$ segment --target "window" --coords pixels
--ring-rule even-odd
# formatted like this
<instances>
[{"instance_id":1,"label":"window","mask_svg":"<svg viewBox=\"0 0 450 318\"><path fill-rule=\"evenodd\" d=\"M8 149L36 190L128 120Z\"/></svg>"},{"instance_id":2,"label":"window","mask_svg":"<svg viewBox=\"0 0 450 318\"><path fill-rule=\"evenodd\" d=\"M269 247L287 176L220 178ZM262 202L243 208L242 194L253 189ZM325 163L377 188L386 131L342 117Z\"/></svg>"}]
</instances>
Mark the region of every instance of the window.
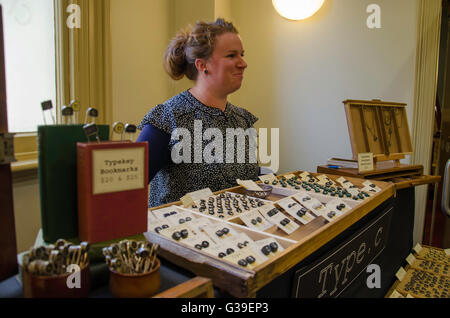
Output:
<instances>
[{"instance_id":1,"label":"window","mask_svg":"<svg viewBox=\"0 0 450 318\"><path fill-rule=\"evenodd\" d=\"M56 100L55 73L55 50L54 11L53 0L0 0L3 10L3 24L5 55L8 124L10 132L31 132L36 131L38 125L44 124L44 114L47 124L52 123L52 117L49 110L42 114L40 103L45 100L52 100L54 105ZM53 116L55 111L54 107Z\"/></svg>"}]
</instances>

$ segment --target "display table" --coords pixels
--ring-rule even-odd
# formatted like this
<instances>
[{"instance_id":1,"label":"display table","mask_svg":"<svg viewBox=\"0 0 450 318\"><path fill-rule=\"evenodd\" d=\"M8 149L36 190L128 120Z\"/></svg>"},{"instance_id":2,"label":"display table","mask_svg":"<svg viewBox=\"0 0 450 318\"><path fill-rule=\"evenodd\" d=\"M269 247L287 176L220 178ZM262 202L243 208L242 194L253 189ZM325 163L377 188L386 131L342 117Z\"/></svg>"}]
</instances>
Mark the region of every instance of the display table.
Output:
<instances>
[{"instance_id":1,"label":"display table","mask_svg":"<svg viewBox=\"0 0 450 318\"><path fill-rule=\"evenodd\" d=\"M206 278L196 277L193 274L163 260L160 269L161 286L158 294L153 297L157 298L198 297L205 297L209 298L214 297L214 291L210 280ZM106 264L99 263L90 266L91 287L90 298L110 298L112 296L109 290L109 271ZM20 275L19 274L0 282L0 298L23 298L23 293Z\"/></svg>"},{"instance_id":2,"label":"display table","mask_svg":"<svg viewBox=\"0 0 450 318\"><path fill-rule=\"evenodd\" d=\"M355 293L353 285L366 280L368 276L363 274L367 266L378 260L379 256L385 253L391 220L393 216L395 188L389 183L373 181L381 190L375 195L354 206L350 211L329 223L320 217L289 234L282 232L279 228L266 231L254 231L244 226L237 216L223 221L211 221L219 222L256 240L275 238L284 246L284 250L275 257L253 268L243 268L197 250L187 245L175 241L170 237L151 231L144 234L148 240L161 246L160 255L171 262L187 269L197 275L211 278L217 288L225 291L235 297L305 297L309 298L320 297L383 297L391 285L390 276L388 285L383 283L383 290L373 290L368 288L365 294ZM275 202L296 192L280 189L267 198ZM241 186L213 193L218 196L223 193L234 193L243 195L244 190ZM346 277L342 276L336 281L332 281L331 269L341 271L345 265ZM172 207L179 207L183 210L181 201L150 209L156 211ZM296 171L276 177L280 179L290 175L299 176L302 172ZM364 180L348 178L354 184L361 187ZM316 267L325 264L329 274L320 273L325 269ZM201 214L203 218L212 219L206 214ZM338 291L332 292L335 286L339 284ZM329 280L324 283L325 275ZM357 266L354 260L358 256ZM337 259L329 258L336 255ZM348 258L348 262L343 260Z\"/></svg>"}]
</instances>

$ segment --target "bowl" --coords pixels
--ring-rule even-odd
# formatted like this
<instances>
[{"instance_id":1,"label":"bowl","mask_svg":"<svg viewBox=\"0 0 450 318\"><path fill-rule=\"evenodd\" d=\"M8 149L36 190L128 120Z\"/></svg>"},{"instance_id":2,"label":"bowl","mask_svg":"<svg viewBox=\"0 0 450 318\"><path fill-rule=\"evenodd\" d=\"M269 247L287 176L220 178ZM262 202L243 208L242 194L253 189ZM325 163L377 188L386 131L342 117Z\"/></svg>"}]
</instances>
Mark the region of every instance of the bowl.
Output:
<instances>
[{"instance_id":1,"label":"bowl","mask_svg":"<svg viewBox=\"0 0 450 318\"><path fill-rule=\"evenodd\" d=\"M23 296L26 298L85 298L89 296L90 286L90 279L89 264L81 268L78 277L70 275L76 275L76 273L68 273L63 275L53 276L44 276L34 275L30 273L23 268L21 269L22 273Z\"/></svg>"},{"instance_id":2,"label":"bowl","mask_svg":"<svg viewBox=\"0 0 450 318\"><path fill-rule=\"evenodd\" d=\"M269 185L262 184L258 184L258 186L263 190L257 190L259 191L253 190L245 190L246 195L254 197L261 199L265 199L266 198L271 194L273 187Z\"/></svg>"},{"instance_id":3,"label":"bowl","mask_svg":"<svg viewBox=\"0 0 450 318\"><path fill-rule=\"evenodd\" d=\"M110 276L109 287L112 295L117 298L146 298L151 297L159 291L160 287L160 263L159 259L156 259L156 263L149 272L140 274L127 274L119 273L110 268Z\"/></svg>"}]
</instances>

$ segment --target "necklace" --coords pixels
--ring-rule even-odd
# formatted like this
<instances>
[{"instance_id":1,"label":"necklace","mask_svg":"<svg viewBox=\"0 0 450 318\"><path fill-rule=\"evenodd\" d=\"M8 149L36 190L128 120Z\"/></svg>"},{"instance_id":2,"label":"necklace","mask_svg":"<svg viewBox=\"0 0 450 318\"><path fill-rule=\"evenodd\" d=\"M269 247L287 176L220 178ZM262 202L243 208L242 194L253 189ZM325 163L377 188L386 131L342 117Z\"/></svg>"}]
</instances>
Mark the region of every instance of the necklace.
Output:
<instances>
[{"instance_id":1,"label":"necklace","mask_svg":"<svg viewBox=\"0 0 450 318\"><path fill-rule=\"evenodd\" d=\"M392 125L393 115L391 111L391 109L390 109L388 110L387 111L387 117L386 115L386 111L383 112L384 123L388 129L388 138L387 142L388 152L389 154L389 149L391 146L391 140L393 131L392 129Z\"/></svg>"},{"instance_id":2,"label":"necklace","mask_svg":"<svg viewBox=\"0 0 450 318\"><path fill-rule=\"evenodd\" d=\"M373 125L371 128L368 124L364 114L368 110L364 110L364 106L362 104L362 111L364 123L365 128L366 128L373 137L373 141L375 142L379 139L378 138L374 131L376 124L375 120L375 116L372 116L372 121Z\"/></svg>"}]
</instances>

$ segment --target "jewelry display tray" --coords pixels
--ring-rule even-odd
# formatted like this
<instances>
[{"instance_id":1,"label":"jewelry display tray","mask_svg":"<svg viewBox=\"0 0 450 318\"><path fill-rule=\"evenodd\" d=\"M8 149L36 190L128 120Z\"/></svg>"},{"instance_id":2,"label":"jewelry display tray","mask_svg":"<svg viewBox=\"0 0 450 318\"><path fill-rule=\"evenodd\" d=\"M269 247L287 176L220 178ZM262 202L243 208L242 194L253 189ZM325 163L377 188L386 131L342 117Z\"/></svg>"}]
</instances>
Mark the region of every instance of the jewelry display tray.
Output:
<instances>
[{"instance_id":1,"label":"jewelry display tray","mask_svg":"<svg viewBox=\"0 0 450 318\"><path fill-rule=\"evenodd\" d=\"M224 220L213 218L205 214L193 211L183 207L181 201L171 203L148 209L152 211L174 206L181 212L185 211L192 214L201 219L205 218L214 223L228 227L239 233L244 233L250 238L255 241L268 238L273 238L283 247L282 251L252 269L248 269L231 262L216 257L183 243L149 230L144 235L148 241L160 244L160 256L177 265L190 271L196 275L210 278L215 286L235 297L255 297L257 291L278 277L282 275L301 261L337 236L395 194L395 189L393 184L380 181L371 181L375 186L379 187L380 191L361 201L344 200L352 208L329 223L323 216L318 216L312 221L305 225L297 221L278 206L277 207L283 214L298 225L298 229L289 235L274 226L262 231L251 229L243 225L238 216ZM274 187L270 196L264 199L275 202L292 194L304 191ZM242 186L226 189L214 193L214 195L229 192L243 195L246 191ZM364 179L346 177L346 179L359 188L363 188ZM323 203L330 198L325 195L307 192L311 197L316 198ZM277 176L279 180L285 176L292 175L298 176L304 171L294 171L286 174ZM342 176L325 175L334 181ZM309 173L314 176L321 175L317 173Z\"/></svg>"},{"instance_id":2,"label":"jewelry display tray","mask_svg":"<svg viewBox=\"0 0 450 318\"><path fill-rule=\"evenodd\" d=\"M344 103L353 156L356 161L359 153L373 153L374 158L378 161L403 159L407 154L411 154L413 151L406 110L406 104L402 103L388 102L384 102L380 100L365 101L361 100L345 100Z\"/></svg>"}]
</instances>

